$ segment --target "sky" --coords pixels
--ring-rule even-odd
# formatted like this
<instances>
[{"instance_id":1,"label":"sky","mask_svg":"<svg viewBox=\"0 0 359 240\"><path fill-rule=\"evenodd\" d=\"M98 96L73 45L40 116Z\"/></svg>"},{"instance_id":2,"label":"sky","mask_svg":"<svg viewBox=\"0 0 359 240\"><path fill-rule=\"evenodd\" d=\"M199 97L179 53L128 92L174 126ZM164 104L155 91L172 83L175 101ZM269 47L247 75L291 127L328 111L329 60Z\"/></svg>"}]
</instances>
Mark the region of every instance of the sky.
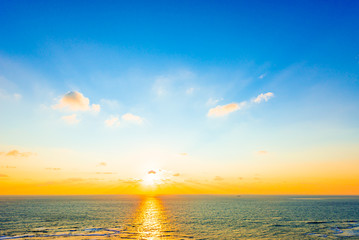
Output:
<instances>
[{"instance_id":1,"label":"sky","mask_svg":"<svg viewBox=\"0 0 359 240\"><path fill-rule=\"evenodd\" d=\"M359 194L359 23L357 13L359 2L353 1L93 1L15 1L0 1L0 194L167 194Z\"/></svg>"}]
</instances>

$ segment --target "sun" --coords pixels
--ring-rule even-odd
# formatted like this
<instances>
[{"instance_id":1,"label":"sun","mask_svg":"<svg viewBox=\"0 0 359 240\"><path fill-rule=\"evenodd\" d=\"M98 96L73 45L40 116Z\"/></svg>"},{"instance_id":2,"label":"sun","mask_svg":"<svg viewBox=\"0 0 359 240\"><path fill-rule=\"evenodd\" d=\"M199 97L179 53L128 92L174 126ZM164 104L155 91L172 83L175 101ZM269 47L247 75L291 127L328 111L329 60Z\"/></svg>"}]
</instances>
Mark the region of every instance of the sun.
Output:
<instances>
[{"instance_id":1,"label":"sun","mask_svg":"<svg viewBox=\"0 0 359 240\"><path fill-rule=\"evenodd\" d=\"M162 169L157 170L152 169L147 171L145 177L144 175L143 180L142 182L144 186L152 187L158 185L163 184L168 178L163 170L160 170Z\"/></svg>"},{"instance_id":2,"label":"sun","mask_svg":"<svg viewBox=\"0 0 359 240\"><path fill-rule=\"evenodd\" d=\"M148 186L153 186L160 180L159 175L157 172L158 171L153 170L149 170L143 179L143 185Z\"/></svg>"}]
</instances>

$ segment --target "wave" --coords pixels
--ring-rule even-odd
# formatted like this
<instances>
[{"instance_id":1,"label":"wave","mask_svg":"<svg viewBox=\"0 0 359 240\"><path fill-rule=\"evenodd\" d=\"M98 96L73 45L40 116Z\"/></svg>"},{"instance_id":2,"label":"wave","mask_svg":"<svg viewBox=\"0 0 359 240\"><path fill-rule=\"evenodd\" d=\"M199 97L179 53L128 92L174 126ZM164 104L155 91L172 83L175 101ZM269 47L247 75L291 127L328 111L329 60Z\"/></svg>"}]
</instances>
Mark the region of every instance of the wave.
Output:
<instances>
[{"instance_id":1,"label":"wave","mask_svg":"<svg viewBox=\"0 0 359 240\"><path fill-rule=\"evenodd\" d=\"M356 223L359 221L353 220L349 220L351 221L340 222L339 224L345 224L345 226L339 226L333 227L331 228L332 232L328 234L329 233L324 234L318 233L309 233L305 234L308 235L320 237L326 237L330 236L343 237L348 237L359 236L359 224ZM335 222L309 222L307 223L316 224L333 223ZM338 222L336 222L337 224L338 224Z\"/></svg>"},{"instance_id":2,"label":"wave","mask_svg":"<svg viewBox=\"0 0 359 240\"><path fill-rule=\"evenodd\" d=\"M310 222L306 222L306 224L322 224L333 223L333 221L308 221Z\"/></svg>"},{"instance_id":3,"label":"wave","mask_svg":"<svg viewBox=\"0 0 359 240\"><path fill-rule=\"evenodd\" d=\"M122 230L111 228L87 228L81 231L82 230L77 230L77 233L75 232L76 230L67 230L69 231L65 233L43 234L38 234L38 233L42 232L43 233L47 232L50 229L44 228L36 228L38 229L34 229L30 232L36 232L37 234L29 234L13 236L0 236L0 240L14 239L33 238L43 238L64 237L92 237L96 236L98 237L102 236L104 237L108 237L120 234Z\"/></svg>"}]
</instances>

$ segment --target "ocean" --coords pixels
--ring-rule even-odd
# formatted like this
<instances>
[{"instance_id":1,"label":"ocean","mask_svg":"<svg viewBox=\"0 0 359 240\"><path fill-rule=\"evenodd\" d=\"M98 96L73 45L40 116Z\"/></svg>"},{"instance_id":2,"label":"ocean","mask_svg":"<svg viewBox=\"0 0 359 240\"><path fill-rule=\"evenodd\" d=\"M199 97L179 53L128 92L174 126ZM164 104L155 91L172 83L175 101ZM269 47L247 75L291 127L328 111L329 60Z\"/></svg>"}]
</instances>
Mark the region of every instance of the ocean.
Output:
<instances>
[{"instance_id":1,"label":"ocean","mask_svg":"<svg viewBox=\"0 0 359 240\"><path fill-rule=\"evenodd\" d=\"M240 196L232 195L178 195L164 196L92 195L90 196L0 196L0 240L9 239L323 239L340 239L344 238L359 239L359 196L254 196L244 195Z\"/></svg>"}]
</instances>

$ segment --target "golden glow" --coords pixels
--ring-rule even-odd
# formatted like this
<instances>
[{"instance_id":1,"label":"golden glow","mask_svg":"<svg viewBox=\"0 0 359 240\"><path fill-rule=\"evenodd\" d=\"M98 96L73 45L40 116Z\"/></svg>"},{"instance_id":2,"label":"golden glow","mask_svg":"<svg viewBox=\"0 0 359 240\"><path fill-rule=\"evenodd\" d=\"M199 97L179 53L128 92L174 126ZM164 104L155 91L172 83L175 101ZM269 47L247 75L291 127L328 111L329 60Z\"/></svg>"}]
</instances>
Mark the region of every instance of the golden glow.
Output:
<instances>
[{"instance_id":1,"label":"golden glow","mask_svg":"<svg viewBox=\"0 0 359 240\"><path fill-rule=\"evenodd\" d=\"M143 184L146 186L152 186L156 184L157 183L159 183L160 177L159 173L155 172L157 171L151 170L150 170L143 179Z\"/></svg>"},{"instance_id":2,"label":"golden glow","mask_svg":"<svg viewBox=\"0 0 359 240\"><path fill-rule=\"evenodd\" d=\"M171 177L167 176L169 174L166 174L165 170L160 169L158 170L151 170L147 171L145 176L143 178L142 184L147 190L151 189L152 190L157 186L166 182L166 180L169 180L170 178Z\"/></svg>"},{"instance_id":3,"label":"golden glow","mask_svg":"<svg viewBox=\"0 0 359 240\"><path fill-rule=\"evenodd\" d=\"M124 163L121 168L108 160L104 163L97 160L92 166L80 161L71 161L76 158L81 159L82 154L75 154L71 152L62 150L50 152L33 149L23 149L15 147L6 147L0 154L0 195L31 195L42 194L46 195L69 194L221 194L325 194L352 195L359 194L358 181L359 162L357 156L359 152L350 148L335 149L338 153L329 149L324 149L332 156L329 160L323 159L326 155L320 155L324 150L310 151L301 156L280 155L269 152L256 153L251 161L240 161L219 165L214 162L209 162L204 165L189 158L176 155L182 161L166 165L155 161L139 162L133 167ZM317 161L303 160L306 156L314 156ZM87 160L92 156L85 154ZM291 161L280 158L288 157ZM338 154L347 151L346 155ZM50 158L54 161L45 161ZM127 170L122 172L122 167Z\"/></svg>"},{"instance_id":4,"label":"golden glow","mask_svg":"<svg viewBox=\"0 0 359 240\"><path fill-rule=\"evenodd\" d=\"M137 231L139 239L164 239L162 238L170 239L169 233L174 232L170 229L171 227L170 223L167 218L163 207L160 199L156 197L151 196L147 196L143 198L138 211L135 218L133 226L137 227Z\"/></svg>"}]
</instances>

